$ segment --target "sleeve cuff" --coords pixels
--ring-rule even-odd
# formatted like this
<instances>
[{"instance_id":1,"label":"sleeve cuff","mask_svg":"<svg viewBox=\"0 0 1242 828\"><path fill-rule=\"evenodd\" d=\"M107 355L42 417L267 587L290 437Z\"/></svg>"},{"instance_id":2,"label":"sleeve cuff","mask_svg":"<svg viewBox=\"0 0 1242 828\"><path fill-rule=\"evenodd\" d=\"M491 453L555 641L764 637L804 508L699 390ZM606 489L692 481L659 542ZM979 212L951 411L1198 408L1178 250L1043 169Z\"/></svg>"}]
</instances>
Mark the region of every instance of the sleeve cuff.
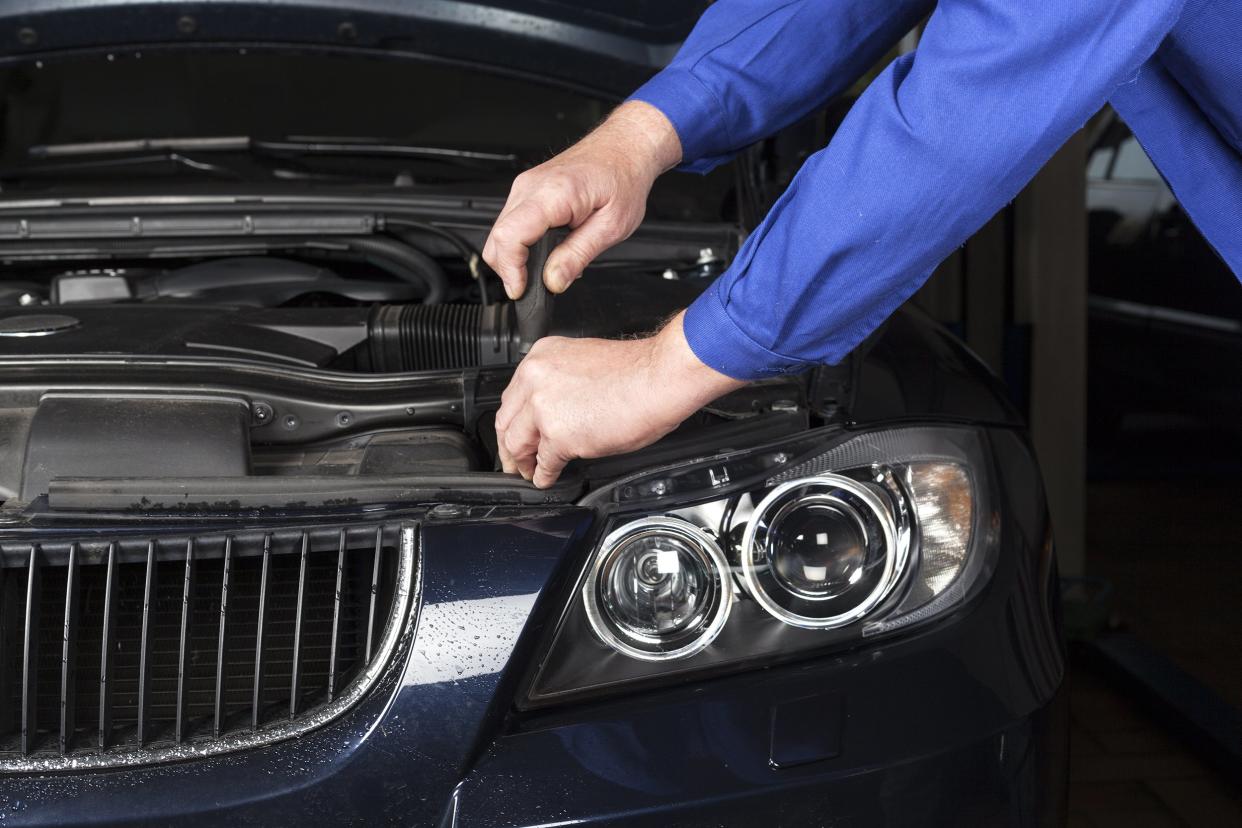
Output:
<instances>
[{"instance_id":1,"label":"sleeve cuff","mask_svg":"<svg viewBox=\"0 0 1242 828\"><path fill-rule=\"evenodd\" d=\"M797 373L813 367L816 363L788 357L771 351L758 343L739 327L728 313L720 296L718 281L696 299L686 311L683 321L684 334L691 349L700 361L717 371L738 380L755 380L783 374Z\"/></svg>"},{"instance_id":2,"label":"sleeve cuff","mask_svg":"<svg viewBox=\"0 0 1242 828\"><path fill-rule=\"evenodd\" d=\"M707 172L726 159L721 147L730 147L718 98L690 70L669 66L655 75L630 96L628 100L639 100L656 107L669 119L678 135L682 148L683 162L677 169L693 172Z\"/></svg>"}]
</instances>

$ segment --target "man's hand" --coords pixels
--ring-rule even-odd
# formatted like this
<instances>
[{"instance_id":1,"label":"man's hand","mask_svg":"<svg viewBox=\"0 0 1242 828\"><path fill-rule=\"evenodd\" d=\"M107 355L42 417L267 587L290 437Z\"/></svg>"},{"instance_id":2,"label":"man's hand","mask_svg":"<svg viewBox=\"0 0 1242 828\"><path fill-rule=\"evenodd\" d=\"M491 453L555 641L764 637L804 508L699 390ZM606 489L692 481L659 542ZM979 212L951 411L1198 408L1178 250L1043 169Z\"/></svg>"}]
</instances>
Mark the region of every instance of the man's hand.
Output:
<instances>
[{"instance_id":1,"label":"man's hand","mask_svg":"<svg viewBox=\"0 0 1242 828\"><path fill-rule=\"evenodd\" d=\"M482 257L500 277L511 300L520 297L525 290L527 249L553 228L568 226L573 230L548 256L543 277L550 292L562 293L600 253L631 235L644 217L647 196L656 178L681 160L681 143L672 125L662 113L646 103L634 101L620 106L595 130L573 146L543 164L519 175L514 181L506 203L483 248Z\"/></svg>"},{"instance_id":2,"label":"man's hand","mask_svg":"<svg viewBox=\"0 0 1242 828\"><path fill-rule=\"evenodd\" d=\"M745 384L715 371L698 360L685 340L680 313L654 337L636 340L608 340L549 337L539 340L519 365L505 393L496 420L497 441L504 472L517 472L543 489L553 484L570 459L603 457L633 451L654 442L707 402Z\"/></svg>"}]
</instances>

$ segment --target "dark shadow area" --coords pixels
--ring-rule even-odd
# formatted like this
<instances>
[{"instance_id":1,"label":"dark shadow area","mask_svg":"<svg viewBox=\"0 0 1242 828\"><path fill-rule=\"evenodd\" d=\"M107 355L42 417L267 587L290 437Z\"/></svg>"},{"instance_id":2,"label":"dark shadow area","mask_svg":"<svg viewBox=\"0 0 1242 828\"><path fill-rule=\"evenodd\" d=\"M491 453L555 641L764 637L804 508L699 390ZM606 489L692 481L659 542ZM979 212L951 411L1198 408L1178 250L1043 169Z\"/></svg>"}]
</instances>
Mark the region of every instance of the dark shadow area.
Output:
<instances>
[{"instance_id":1,"label":"dark shadow area","mask_svg":"<svg viewBox=\"0 0 1242 828\"><path fill-rule=\"evenodd\" d=\"M1071 736L1069 828L1097 828L1153 826L1201 826L1209 828L1242 824L1242 796L1234 784L1191 752L1151 712L1128 697L1115 683L1105 680L1085 658L1074 657L1071 662Z\"/></svg>"},{"instance_id":2,"label":"dark shadow area","mask_svg":"<svg viewBox=\"0 0 1242 828\"><path fill-rule=\"evenodd\" d=\"M1077 636L1072 684L1071 826L1150 825L1226 826L1242 824L1239 780L1180 725L1174 709L1187 698L1153 699L1133 674L1106 667L1085 642L1114 631L1128 633L1170 667L1234 708L1242 708L1242 647L1235 624L1242 588L1242 540L1238 532L1242 490L1242 286L1182 213L1167 186L1123 123L1109 114L1097 128L1087 169L1090 248L1088 355L1088 459L1086 577L1103 602L1070 633Z\"/></svg>"}]
</instances>

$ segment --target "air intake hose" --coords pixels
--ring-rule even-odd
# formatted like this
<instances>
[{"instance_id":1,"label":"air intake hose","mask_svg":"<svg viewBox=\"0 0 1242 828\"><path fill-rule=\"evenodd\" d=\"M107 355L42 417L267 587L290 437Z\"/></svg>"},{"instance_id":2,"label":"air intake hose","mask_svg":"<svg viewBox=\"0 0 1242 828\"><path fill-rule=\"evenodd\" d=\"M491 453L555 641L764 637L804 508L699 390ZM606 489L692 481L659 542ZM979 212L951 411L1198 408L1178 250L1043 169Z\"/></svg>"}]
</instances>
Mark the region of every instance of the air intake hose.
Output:
<instances>
[{"instance_id":1,"label":"air intake hose","mask_svg":"<svg viewBox=\"0 0 1242 828\"><path fill-rule=\"evenodd\" d=\"M369 354L372 370L381 373L461 368L515 363L538 339L547 334L552 314L552 300L543 280L544 265L554 242L553 233L548 233L530 249L527 261L528 283L523 295L515 302L486 305L398 305L377 307L369 319Z\"/></svg>"},{"instance_id":2,"label":"air intake hose","mask_svg":"<svg viewBox=\"0 0 1242 828\"><path fill-rule=\"evenodd\" d=\"M518 361L520 344L513 303L498 303L491 305L382 305L375 308L369 319L368 353L371 371L382 373L464 368L480 366L510 364Z\"/></svg>"}]
</instances>

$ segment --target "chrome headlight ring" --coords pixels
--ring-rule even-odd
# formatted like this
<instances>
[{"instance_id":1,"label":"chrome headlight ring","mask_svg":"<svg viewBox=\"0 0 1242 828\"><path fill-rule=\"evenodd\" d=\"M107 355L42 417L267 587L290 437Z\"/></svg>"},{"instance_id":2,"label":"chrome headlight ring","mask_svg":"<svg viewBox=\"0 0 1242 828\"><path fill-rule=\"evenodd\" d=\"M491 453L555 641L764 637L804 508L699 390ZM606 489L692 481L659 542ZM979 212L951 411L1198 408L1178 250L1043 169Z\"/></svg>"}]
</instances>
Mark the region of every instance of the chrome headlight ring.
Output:
<instances>
[{"instance_id":1,"label":"chrome headlight ring","mask_svg":"<svg viewBox=\"0 0 1242 828\"><path fill-rule=\"evenodd\" d=\"M908 538L902 538L893 513L877 493L864 483L838 474L823 474L779 484L758 504L746 526L741 545L742 580L748 593L772 616L788 624L806 629L831 629L848 625L862 619L890 594L906 570L909 548ZM782 560L798 555L788 549L790 529L782 533L783 525L799 512L820 511L820 519L832 514L853 543L843 549L829 532L816 532L809 545L823 547L817 566L801 565L811 573L809 580L817 577L827 586L819 592L799 588L781 573L791 567ZM866 590L861 599L843 600L858 586ZM843 577L834 585L827 580L833 573ZM802 533L795 538L807 547Z\"/></svg>"},{"instance_id":2,"label":"chrome headlight ring","mask_svg":"<svg viewBox=\"0 0 1242 828\"><path fill-rule=\"evenodd\" d=\"M639 519L617 528L603 540L581 591L588 621L599 638L620 653L645 661L660 661L690 657L707 647L725 626L733 601L733 584L727 559L715 540L696 525L678 517L660 516ZM643 621L658 628L658 597L666 598L665 620L671 627L664 632L643 628ZM680 600L685 616L678 616L676 602Z\"/></svg>"}]
</instances>

